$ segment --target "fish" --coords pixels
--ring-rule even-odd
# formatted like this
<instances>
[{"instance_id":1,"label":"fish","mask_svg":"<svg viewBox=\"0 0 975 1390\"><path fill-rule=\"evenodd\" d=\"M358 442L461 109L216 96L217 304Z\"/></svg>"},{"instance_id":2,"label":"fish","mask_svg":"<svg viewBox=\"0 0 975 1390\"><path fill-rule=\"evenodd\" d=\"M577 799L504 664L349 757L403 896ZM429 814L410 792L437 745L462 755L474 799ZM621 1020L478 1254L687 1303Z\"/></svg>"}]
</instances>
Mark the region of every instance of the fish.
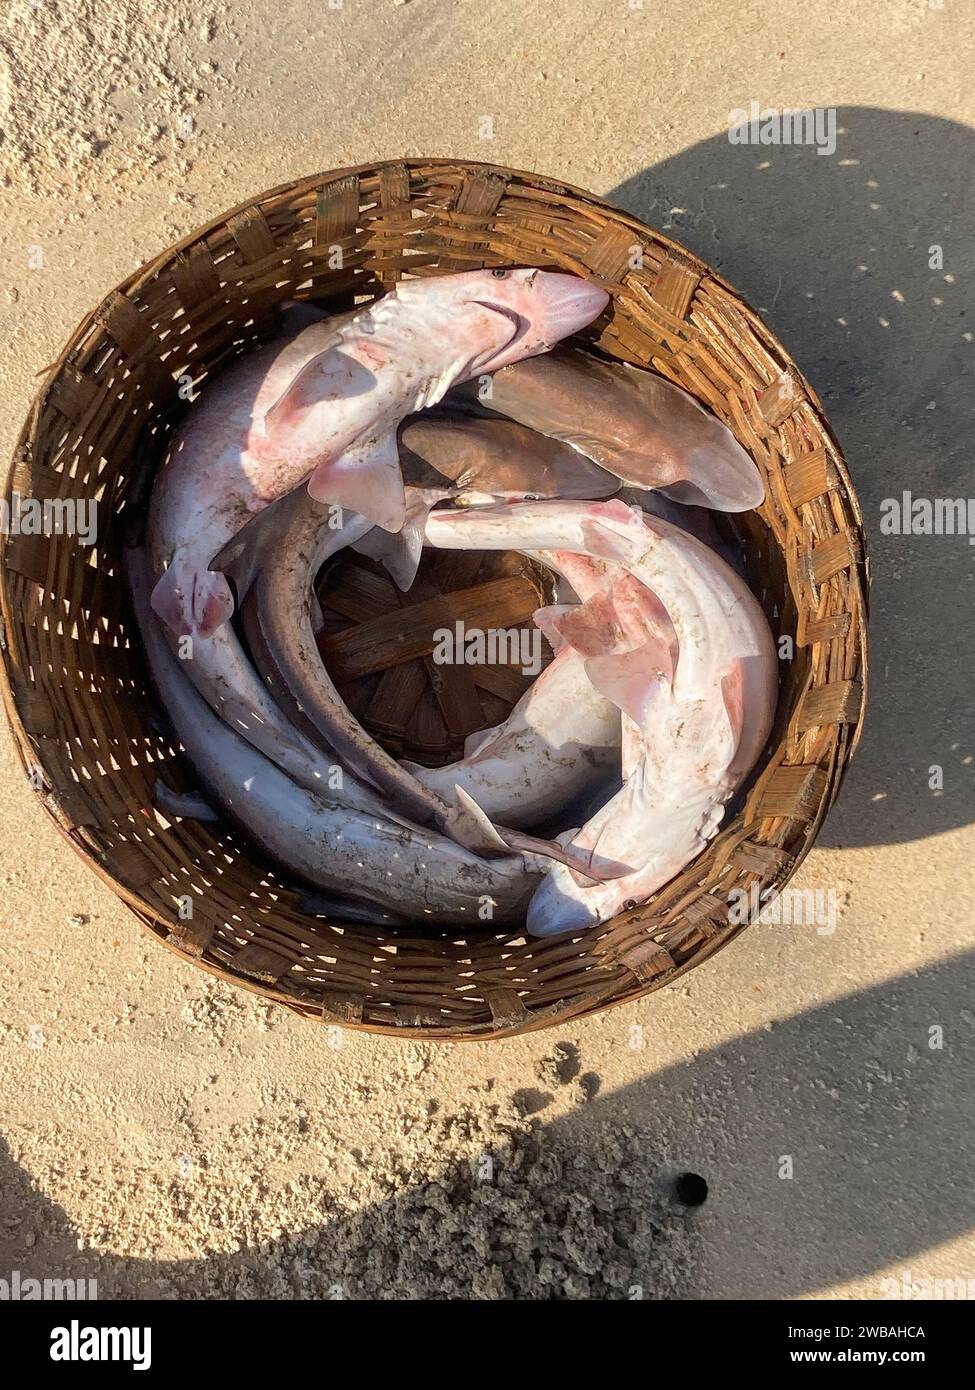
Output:
<instances>
[{"instance_id":1,"label":"fish","mask_svg":"<svg viewBox=\"0 0 975 1390\"><path fill-rule=\"evenodd\" d=\"M391 533L376 527L351 547L383 564L402 592L410 589L420 560L426 514L439 501L451 498L457 506L485 505L501 501L536 500L542 497L600 498L612 495L619 487L619 480L565 445L506 420L428 415L411 417L399 429L400 461L412 505L407 506L405 523L399 532ZM450 489L441 486L445 478L454 483Z\"/></svg>"},{"instance_id":2,"label":"fish","mask_svg":"<svg viewBox=\"0 0 975 1390\"><path fill-rule=\"evenodd\" d=\"M635 864L634 874L599 884L585 883L557 864L546 876L529 905L526 922L530 935L545 936L589 929L648 898L684 868L718 831L727 802L759 758L771 729L778 689L776 650L765 614L744 581L704 544L669 523L613 500L586 505L566 502L528 503L462 513L432 513L427 522L427 542L452 548L519 548L529 538L558 565L560 551L590 555L605 565L606 585L583 604L561 609L551 620L561 638L586 656L586 670L595 687L623 710L625 786L582 827L564 840L577 850Z\"/></svg>"},{"instance_id":3,"label":"fish","mask_svg":"<svg viewBox=\"0 0 975 1390\"><path fill-rule=\"evenodd\" d=\"M586 673L584 661L572 648L561 651L527 690L504 723L473 736L462 760L434 769L404 760L402 765L420 784L446 798L460 785L493 821L502 821L515 827L527 827L554 816L596 781L605 781L620 763L621 715L613 703L595 691Z\"/></svg>"},{"instance_id":4,"label":"fish","mask_svg":"<svg viewBox=\"0 0 975 1390\"><path fill-rule=\"evenodd\" d=\"M268 684L258 675L232 624L224 623L207 635L198 634L190 641L173 639L191 678L212 709L297 782L312 791L340 782L348 805L365 810L382 810L382 799L354 771L361 761L344 764L313 724L296 709L285 681ZM238 603L247 593L258 569L270 557L278 559L288 541L289 517L304 511L319 516L318 551L311 575L337 550L347 545L382 559L402 590L409 589L420 557L425 513L438 501L457 494L457 488L409 489L406 521L398 534L387 533L364 517L331 504L305 504L301 487L257 514L220 550L213 563L232 585ZM497 852L497 838L468 807L463 813L455 807L456 827L464 843ZM589 478L592 467L567 448L572 457L551 465L552 486L567 486ZM435 814L427 797L423 815L415 786L408 796L409 778L402 777L399 801L405 811L428 821ZM157 526L150 525L150 547L156 572L164 568L166 551ZM403 461L407 477L422 476L423 460L408 455ZM315 321L313 306L290 306L286 313ZM471 451L470 434L461 434L460 447ZM314 603L309 580L302 602ZM392 760L387 760L386 784L392 775ZM371 741L359 725L357 739ZM486 468L480 469L479 480L489 482ZM572 461L578 457L583 465L582 472ZM513 482L515 471L510 469L506 481ZM458 501L470 501L468 494L460 494ZM312 625L319 615L308 612ZM450 813L441 806L438 812L445 817ZM504 467L496 453L495 464Z\"/></svg>"},{"instance_id":5,"label":"fish","mask_svg":"<svg viewBox=\"0 0 975 1390\"><path fill-rule=\"evenodd\" d=\"M249 649L277 703L291 721L311 726L347 769L391 799L396 812L422 824L431 824L466 847L488 855L518 850L568 862L585 874L620 874L630 866L587 856L585 860L551 841L527 835L515 827L494 824L465 786L455 785L446 796L418 780L379 745L353 716L329 677L317 647L312 618L312 585L325 557L336 544L332 507L326 507L300 490L276 506L261 534L262 552L268 562L247 555L248 574L257 569L241 614ZM424 490L415 490L417 513L425 517L434 498ZM345 511L345 525L357 530L362 519ZM408 494L408 510L414 505Z\"/></svg>"},{"instance_id":6,"label":"fish","mask_svg":"<svg viewBox=\"0 0 975 1390\"><path fill-rule=\"evenodd\" d=\"M534 500L551 497L590 499L609 497L620 488L620 480L568 445L508 419L431 413L405 420L399 431L400 456L405 468L411 462L423 463L451 481L460 494L459 506L491 500Z\"/></svg>"},{"instance_id":7,"label":"fish","mask_svg":"<svg viewBox=\"0 0 975 1390\"><path fill-rule=\"evenodd\" d=\"M469 736L463 760L432 769L403 759L402 765L425 786L446 797L459 784L492 819L523 827L554 818L595 784L603 784L620 768L621 718L618 708L591 685L582 654L563 644L556 632L553 643L563 647L531 685L502 724ZM587 556L566 556L563 574L581 600L590 598L602 587L602 572ZM544 551L536 557L548 564Z\"/></svg>"},{"instance_id":8,"label":"fish","mask_svg":"<svg viewBox=\"0 0 975 1390\"><path fill-rule=\"evenodd\" d=\"M172 640L192 680L212 709L297 782L313 791L341 779L349 804L366 810L383 808L381 799L352 773L323 738L323 731L304 716L290 697L287 683L279 679L266 682L257 672L233 625L226 623L207 636ZM426 514L435 502L456 494L456 489L431 489L408 487L407 521L399 534L391 535L374 526L365 518L337 507L315 502L300 488L256 515L221 551L216 560L240 600L269 561L300 565L302 604L308 604L308 619L314 631L319 618L310 581L328 558L347 545L382 559L402 589L409 589L420 555ZM307 534L290 533L299 517L309 524ZM407 459L407 477L422 476L422 469ZM312 531L315 537L315 556L310 553ZM259 641L252 628L250 635L256 645Z\"/></svg>"},{"instance_id":9,"label":"fish","mask_svg":"<svg viewBox=\"0 0 975 1390\"><path fill-rule=\"evenodd\" d=\"M225 623L209 634L177 638L168 628L165 635L190 680L216 714L302 787L312 791L337 791L347 807L380 814L386 807L381 796L344 767L334 751L290 721L251 662L233 624ZM273 508L258 514L225 548L221 561L240 594L246 592L267 553L267 544L274 546L278 523ZM347 515L345 524L322 527L331 549L336 550L367 533L372 525L363 519ZM159 552L152 547L150 527L150 553L154 566ZM336 512L325 509L326 519L336 522Z\"/></svg>"},{"instance_id":10,"label":"fish","mask_svg":"<svg viewBox=\"0 0 975 1390\"><path fill-rule=\"evenodd\" d=\"M628 484L645 489L660 489L672 500L734 513L761 506L766 489L755 463L724 424L698 404L694 397L663 377L628 364L600 360L573 348L565 348L538 358L511 365L454 388L447 404L491 411L568 444Z\"/></svg>"},{"instance_id":11,"label":"fish","mask_svg":"<svg viewBox=\"0 0 975 1390\"><path fill-rule=\"evenodd\" d=\"M574 276L537 270L499 268L403 281L374 304L337 319L310 323L295 334L283 336L223 372L193 406L154 482L150 506L150 534L156 583L151 597L154 610L176 635L208 636L232 616L235 599L225 575L211 562L254 515L304 482L315 499L349 509L393 533L405 522L405 496L395 430L404 416L436 404L454 383L547 350L597 317L609 301L604 289Z\"/></svg>"},{"instance_id":12,"label":"fish","mask_svg":"<svg viewBox=\"0 0 975 1390\"><path fill-rule=\"evenodd\" d=\"M262 849L294 877L315 888L389 911L397 921L404 915L443 925L505 926L519 923L540 876L536 860L516 853L486 861L433 831L361 811L300 787L219 718L195 688L166 639L149 602L150 580L145 551L131 545L123 555L128 587L152 682L177 739L209 797Z\"/></svg>"},{"instance_id":13,"label":"fish","mask_svg":"<svg viewBox=\"0 0 975 1390\"><path fill-rule=\"evenodd\" d=\"M313 581L325 562L349 538L353 543L375 530L366 518L316 501L299 488L267 512L256 545L251 538L239 558L228 563L227 573L236 578L241 557L246 568L247 590L240 615L249 650L268 690L292 726L300 726L341 758L344 766L358 770L366 783L393 795L403 812L421 821L430 821L433 803L353 718L330 678L319 653L315 637L318 615Z\"/></svg>"}]
</instances>

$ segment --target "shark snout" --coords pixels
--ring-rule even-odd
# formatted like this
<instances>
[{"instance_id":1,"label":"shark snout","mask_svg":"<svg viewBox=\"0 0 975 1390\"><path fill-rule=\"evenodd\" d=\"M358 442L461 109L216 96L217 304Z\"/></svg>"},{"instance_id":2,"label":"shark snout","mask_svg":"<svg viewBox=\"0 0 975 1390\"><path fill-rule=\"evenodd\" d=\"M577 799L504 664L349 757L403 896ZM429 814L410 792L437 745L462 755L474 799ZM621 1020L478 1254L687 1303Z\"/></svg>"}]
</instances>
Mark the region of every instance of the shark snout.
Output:
<instances>
[{"instance_id":1,"label":"shark snout","mask_svg":"<svg viewBox=\"0 0 975 1390\"><path fill-rule=\"evenodd\" d=\"M607 292L590 282L569 274L536 271L531 284L531 293L537 297L539 317L544 320L547 341L553 343L578 331L589 324L605 309L610 297Z\"/></svg>"},{"instance_id":2,"label":"shark snout","mask_svg":"<svg viewBox=\"0 0 975 1390\"><path fill-rule=\"evenodd\" d=\"M765 496L764 484L752 459L735 441L728 430L715 422L714 441L710 447L692 449L687 456L685 477L676 479L661 489L671 500L687 505L702 505L707 508L733 513L747 511L761 506Z\"/></svg>"}]
</instances>

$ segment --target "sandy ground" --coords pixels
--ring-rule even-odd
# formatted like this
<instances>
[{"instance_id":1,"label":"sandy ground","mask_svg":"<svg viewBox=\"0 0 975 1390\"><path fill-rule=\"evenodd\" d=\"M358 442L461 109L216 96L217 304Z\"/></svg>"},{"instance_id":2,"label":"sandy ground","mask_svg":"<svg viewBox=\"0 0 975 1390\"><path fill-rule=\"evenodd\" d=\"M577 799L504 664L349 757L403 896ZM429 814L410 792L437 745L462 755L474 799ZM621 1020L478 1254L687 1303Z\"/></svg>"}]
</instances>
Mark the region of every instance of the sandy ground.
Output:
<instances>
[{"instance_id":1,"label":"sandy ground","mask_svg":"<svg viewBox=\"0 0 975 1390\"><path fill-rule=\"evenodd\" d=\"M764 311L818 388L846 449L873 537L875 689L867 737L844 794L798 884L835 894L837 931L762 925L675 987L572 1029L458 1050L320 1031L207 978L152 944L57 838L23 782L6 734L0 784L2 908L0 1038L0 1271L98 1278L101 1296L654 1297L882 1297L894 1279L975 1278L971 1071L975 1053L973 984L973 550L964 537L880 537L880 501L908 487L921 496L971 494L973 11L959 0L870 0L842 8L711 0L630 9L624 0L560 0L532 11L512 0L346 0L344 7L244 0L229 6L137 0L11 0L0 19L0 363L3 454L8 457L36 378L83 313L138 263L252 192L317 169L403 153L480 157L556 175L610 196L706 255ZM837 153L730 145L727 113L754 100L771 107L836 107ZM710 1197L692 1212L673 1201L669 1179L685 1169L705 1176Z\"/></svg>"}]
</instances>

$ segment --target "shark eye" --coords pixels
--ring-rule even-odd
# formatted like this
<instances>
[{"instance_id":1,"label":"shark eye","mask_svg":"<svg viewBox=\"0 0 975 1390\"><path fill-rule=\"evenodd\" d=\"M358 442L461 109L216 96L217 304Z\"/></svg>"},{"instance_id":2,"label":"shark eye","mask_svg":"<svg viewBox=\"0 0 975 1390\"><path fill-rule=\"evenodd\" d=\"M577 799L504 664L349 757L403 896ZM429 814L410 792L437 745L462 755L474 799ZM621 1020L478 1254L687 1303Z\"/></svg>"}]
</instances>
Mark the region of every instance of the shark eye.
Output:
<instances>
[{"instance_id":1,"label":"shark eye","mask_svg":"<svg viewBox=\"0 0 975 1390\"><path fill-rule=\"evenodd\" d=\"M492 270L492 275L496 278L501 279L506 278L508 273L506 269L498 267Z\"/></svg>"},{"instance_id":2,"label":"shark eye","mask_svg":"<svg viewBox=\"0 0 975 1390\"><path fill-rule=\"evenodd\" d=\"M635 909L638 904L635 899L627 899L622 905L623 911L631 911Z\"/></svg>"}]
</instances>

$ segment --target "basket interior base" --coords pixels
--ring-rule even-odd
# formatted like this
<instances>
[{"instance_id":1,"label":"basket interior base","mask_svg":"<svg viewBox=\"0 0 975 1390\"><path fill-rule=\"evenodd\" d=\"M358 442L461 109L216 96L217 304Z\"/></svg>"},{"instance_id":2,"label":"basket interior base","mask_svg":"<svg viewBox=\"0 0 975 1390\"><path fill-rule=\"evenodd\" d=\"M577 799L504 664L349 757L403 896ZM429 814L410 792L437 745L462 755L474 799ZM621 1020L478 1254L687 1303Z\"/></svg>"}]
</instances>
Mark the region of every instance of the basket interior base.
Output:
<instances>
[{"instance_id":1,"label":"basket interior base","mask_svg":"<svg viewBox=\"0 0 975 1390\"><path fill-rule=\"evenodd\" d=\"M471 733L502 723L553 654L531 619L534 610L552 600L553 582L547 572L517 552L428 551L424 552L415 582L407 593L400 593L380 564L347 550L320 574L317 587L325 621L318 641L325 664L344 701L361 724L390 754L438 767L463 757L465 740Z\"/></svg>"}]
</instances>

